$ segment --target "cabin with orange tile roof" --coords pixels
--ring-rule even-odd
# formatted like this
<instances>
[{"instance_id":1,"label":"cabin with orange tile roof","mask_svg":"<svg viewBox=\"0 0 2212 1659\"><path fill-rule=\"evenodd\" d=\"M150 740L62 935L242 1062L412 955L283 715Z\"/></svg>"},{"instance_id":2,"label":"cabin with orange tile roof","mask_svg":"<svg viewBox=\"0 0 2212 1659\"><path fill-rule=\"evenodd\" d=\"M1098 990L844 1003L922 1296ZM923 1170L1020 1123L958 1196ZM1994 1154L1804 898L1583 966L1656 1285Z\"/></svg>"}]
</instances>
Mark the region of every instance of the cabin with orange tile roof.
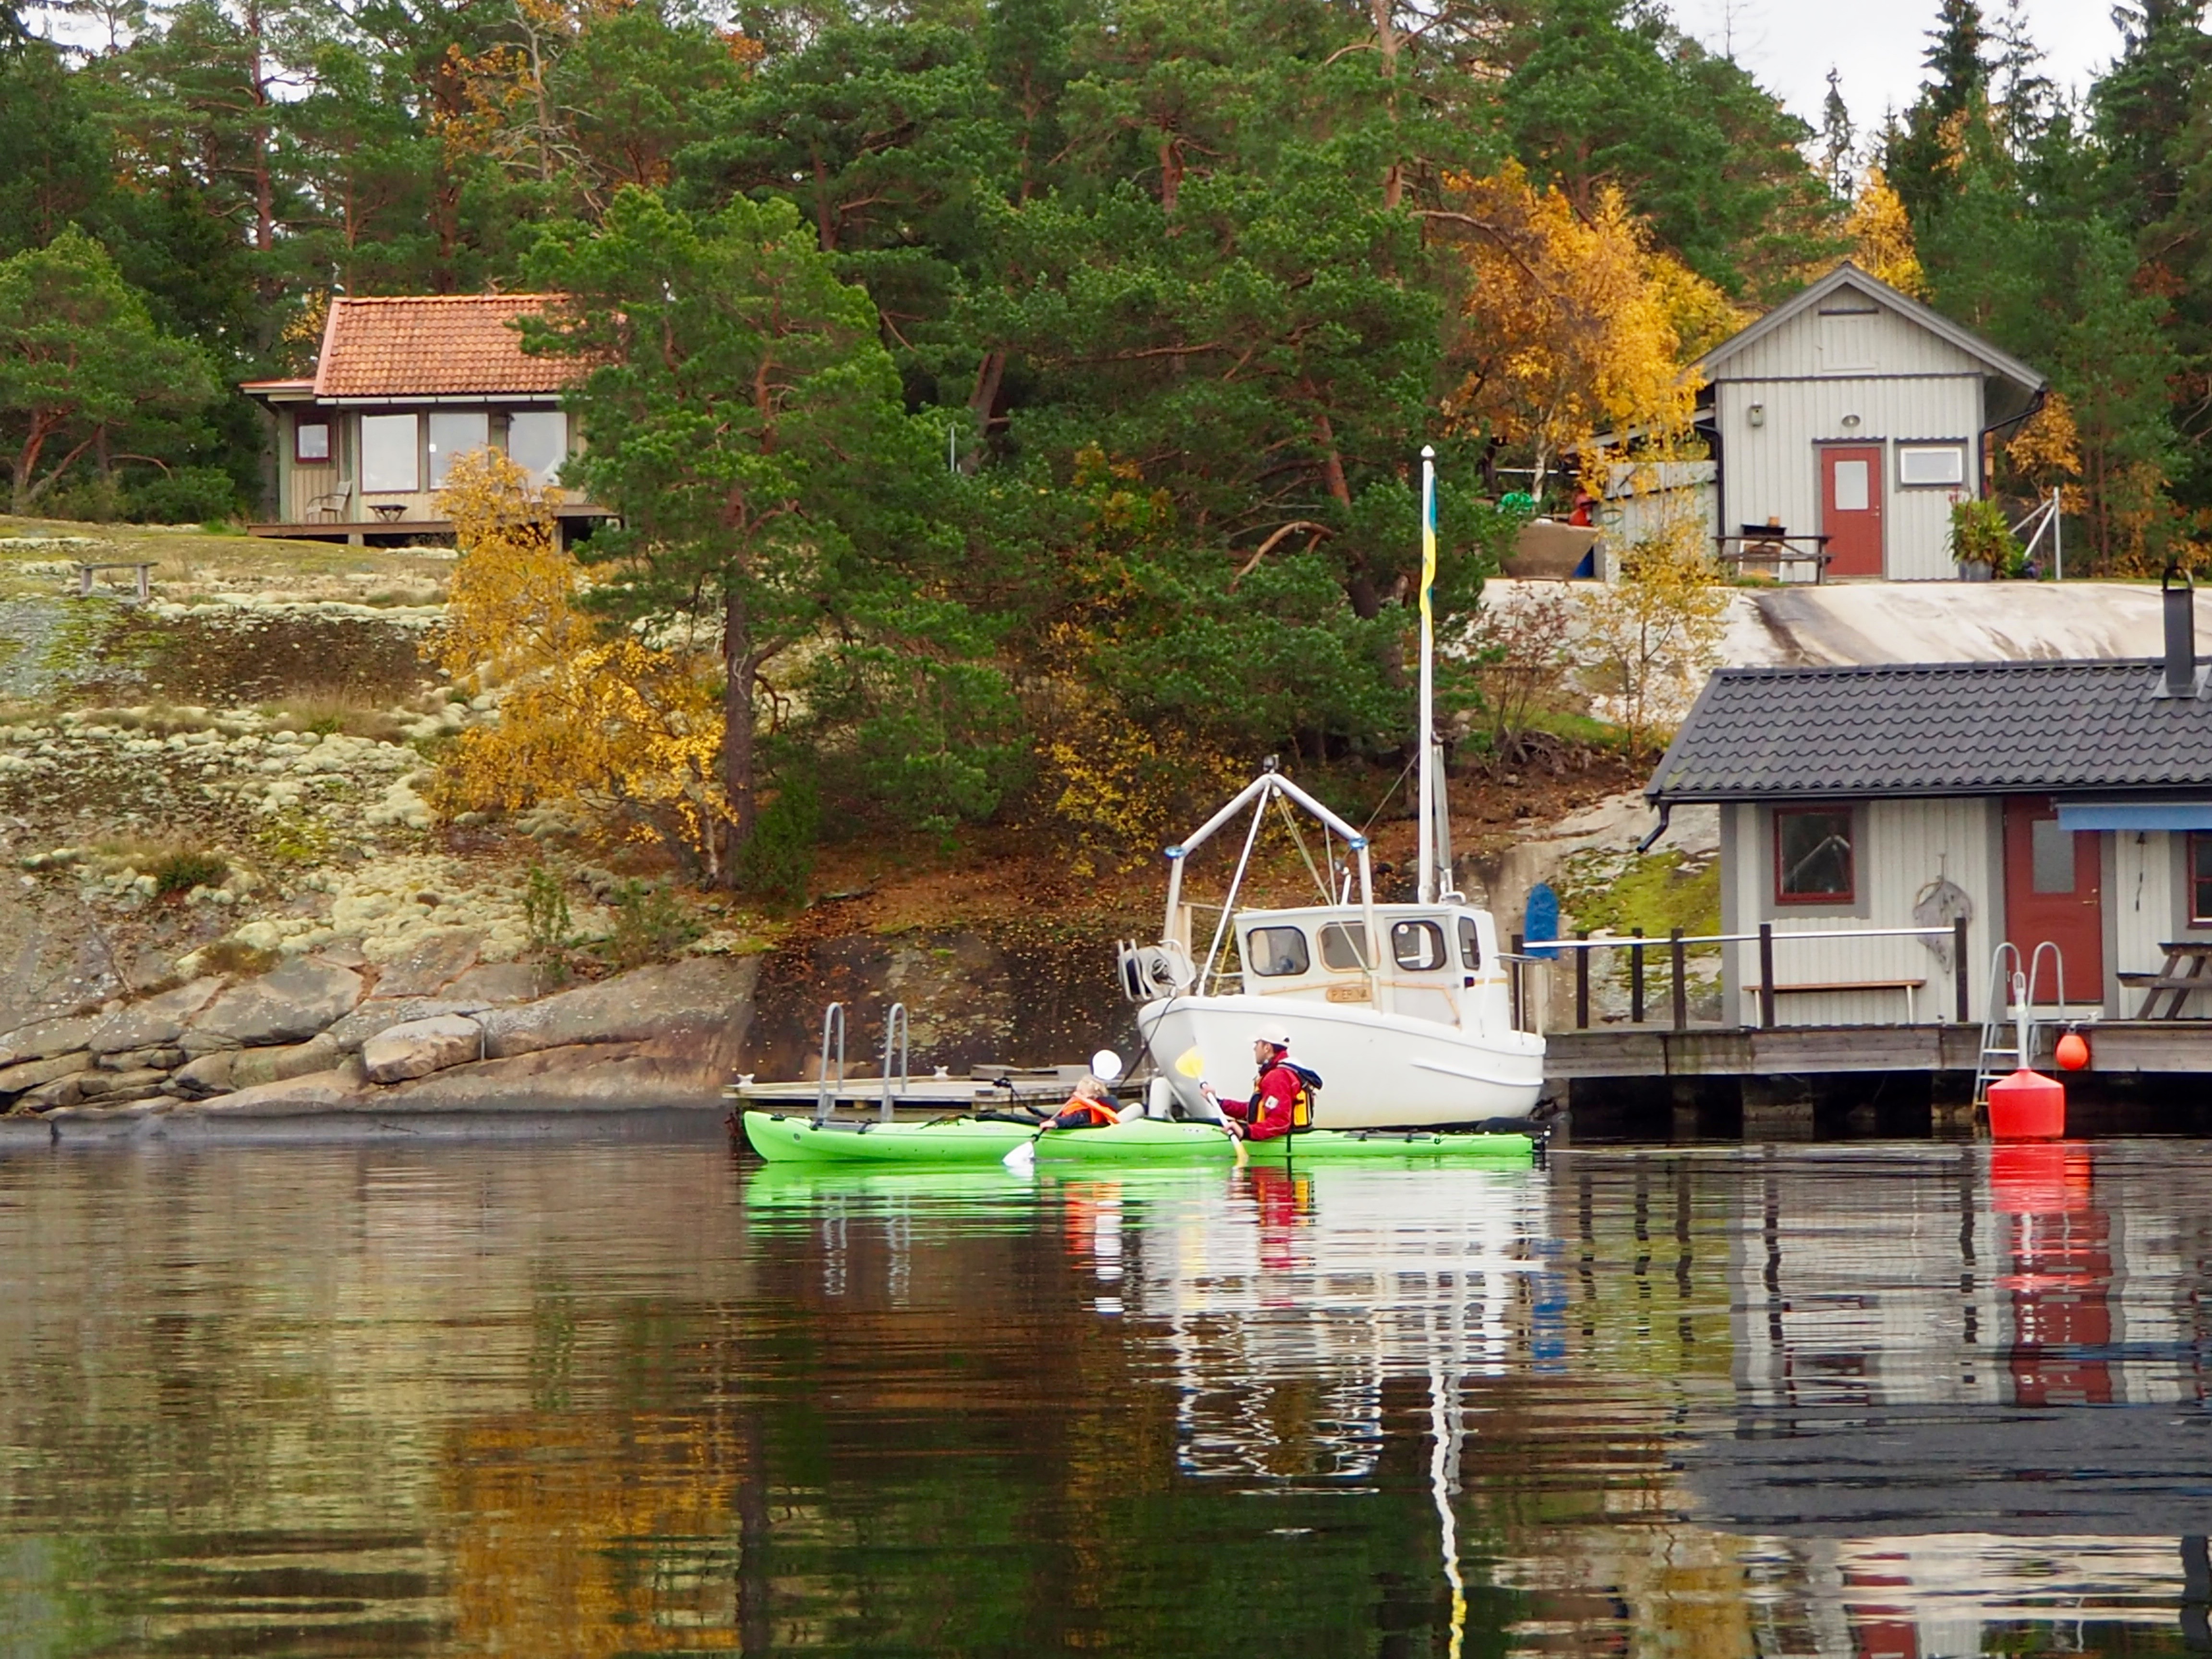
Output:
<instances>
[{"instance_id":1,"label":"cabin with orange tile roof","mask_svg":"<svg viewBox=\"0 0 2212 1659\"><path fill-rule=\"evenodd\" d=\"M607 514L562 484L562 471L581 444L560 398L574 366L563 359L525 354L515 321L543 313L554 296L534 294L334 298L312 376L248 382L241 388L273 416L276 452L274 517L251 528L260 535L390 544L451 534L435 503L455 459L487 447L507 454L551 495L566 536Z\"/></svg>"}]
</instances>

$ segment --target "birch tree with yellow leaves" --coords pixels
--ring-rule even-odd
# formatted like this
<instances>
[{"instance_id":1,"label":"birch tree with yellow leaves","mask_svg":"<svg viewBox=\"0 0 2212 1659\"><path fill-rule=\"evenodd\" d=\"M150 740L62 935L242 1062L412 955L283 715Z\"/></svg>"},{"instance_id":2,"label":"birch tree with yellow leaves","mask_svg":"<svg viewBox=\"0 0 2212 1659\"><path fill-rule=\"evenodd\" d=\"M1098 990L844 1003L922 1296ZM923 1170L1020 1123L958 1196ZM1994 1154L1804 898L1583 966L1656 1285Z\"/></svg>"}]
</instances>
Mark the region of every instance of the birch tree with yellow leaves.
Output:
<instances>
[{"instance_id":1,"label":"birch tree with yellow leaves","mask_svg":"<svg viewBox=\"0 0 2212 1659\"><path fill-rule=\"evenodd\" d=\"M561 802L579 807L611 836L659 842L688 867L713 872L718 854L715 830L726 811L714 775L723 733L718 669L712 650L646 638L604 622L581 607L586 574L558 544L553 511L520 465L489 450L458 458L438 507L453 523L459 554L445 620L428 647L456 682L501 697L497 723L465 730L441 760L434 798L446 812Z\"/></svg>"}]
</instances>

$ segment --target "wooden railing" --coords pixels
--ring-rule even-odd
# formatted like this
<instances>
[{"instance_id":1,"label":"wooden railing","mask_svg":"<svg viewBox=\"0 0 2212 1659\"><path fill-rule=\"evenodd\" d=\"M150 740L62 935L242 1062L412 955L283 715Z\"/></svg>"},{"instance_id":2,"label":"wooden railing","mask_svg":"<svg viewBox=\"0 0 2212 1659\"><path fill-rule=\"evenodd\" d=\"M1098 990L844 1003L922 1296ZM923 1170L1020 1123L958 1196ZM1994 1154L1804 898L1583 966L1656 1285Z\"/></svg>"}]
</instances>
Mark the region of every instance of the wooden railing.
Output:
<instances>
[{"instance_id":1,"label":"wooden railing","mask_svg":"<svg viewBox=\"0 0 2212 1659\"><path fill-rule=\"evenodd\" d=\"M1650 955L1663 947L1666 961L1664 981L1670 993L1671 1030L1688 1030L1688 948L1698 945L1759 945L1759 1028L1775 1028L1777 994L1793 988L1776 985L1777 943L1889 938L1948 939L1951 941L1955 1020L1961 1024L1972 1023L1967 962L1968 923L1962 918L1948 927L1777 930L1771 923L1762 923L1755 932L1692 936L1677 927L1662 939L1646 937L1642 932L1594 938L1584 929L1576 938L1529 942L1516 933L1507 959L1511 975L1513 1018L1516 1030L1535 1030L1525 979L1529 968L1547 963L1558 951L1572 952L1575 963L1576 1030L1590 1026L1590 966L1592 952L1624 950L1629 957L1630 1024L1647 1024ZM1838 992L1901 986L1910 981L1885 981L1824 988Z\"/></svg>"}]
</instances>

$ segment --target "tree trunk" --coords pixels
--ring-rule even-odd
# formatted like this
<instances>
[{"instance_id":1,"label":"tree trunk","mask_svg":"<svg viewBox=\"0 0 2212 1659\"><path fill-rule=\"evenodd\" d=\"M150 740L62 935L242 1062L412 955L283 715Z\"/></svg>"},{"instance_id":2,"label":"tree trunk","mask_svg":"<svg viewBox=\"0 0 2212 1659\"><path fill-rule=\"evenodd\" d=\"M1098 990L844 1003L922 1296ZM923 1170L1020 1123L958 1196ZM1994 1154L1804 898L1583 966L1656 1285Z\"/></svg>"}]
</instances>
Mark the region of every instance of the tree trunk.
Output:
<instances>
[{"instance_id":1,"label":"tree trunk","mask_svg":"<svg viewBox=\"0 0 2212 1659\"><path fill-rule=\"evenodd\" d=\"M755 787L755 714L754 678L757 663L750 640L748 612L742 595L727 592L724 600L723 655L726 667L724 704L725 729L721 750L723 786L731 820L721 875L725 884L735 886L738 854L753 834L757 820Z\"/></svg>"}]
</instances>

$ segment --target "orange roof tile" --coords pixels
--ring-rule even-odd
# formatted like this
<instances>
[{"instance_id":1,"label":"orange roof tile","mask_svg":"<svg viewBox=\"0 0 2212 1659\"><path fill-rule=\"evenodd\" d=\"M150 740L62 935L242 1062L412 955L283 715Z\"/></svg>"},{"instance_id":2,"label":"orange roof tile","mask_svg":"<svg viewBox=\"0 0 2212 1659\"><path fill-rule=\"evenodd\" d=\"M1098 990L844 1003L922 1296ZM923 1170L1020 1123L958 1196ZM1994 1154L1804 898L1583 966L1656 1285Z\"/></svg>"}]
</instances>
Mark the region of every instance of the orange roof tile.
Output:
<instances>
[{"instance_id":1,"label":"orange roof tile","mask_svg":"<svg viewBox=\"0 0 2212 1659\"><path fill-rule=\"evenodd\" d=\"M343 297L332 301L313 384L318 399L550 393L561 391L573 374L573 365L560 358L526 356L512 319L543 313L556 296L525 294L447 296Z\"/></svg>"}]
</instances>

